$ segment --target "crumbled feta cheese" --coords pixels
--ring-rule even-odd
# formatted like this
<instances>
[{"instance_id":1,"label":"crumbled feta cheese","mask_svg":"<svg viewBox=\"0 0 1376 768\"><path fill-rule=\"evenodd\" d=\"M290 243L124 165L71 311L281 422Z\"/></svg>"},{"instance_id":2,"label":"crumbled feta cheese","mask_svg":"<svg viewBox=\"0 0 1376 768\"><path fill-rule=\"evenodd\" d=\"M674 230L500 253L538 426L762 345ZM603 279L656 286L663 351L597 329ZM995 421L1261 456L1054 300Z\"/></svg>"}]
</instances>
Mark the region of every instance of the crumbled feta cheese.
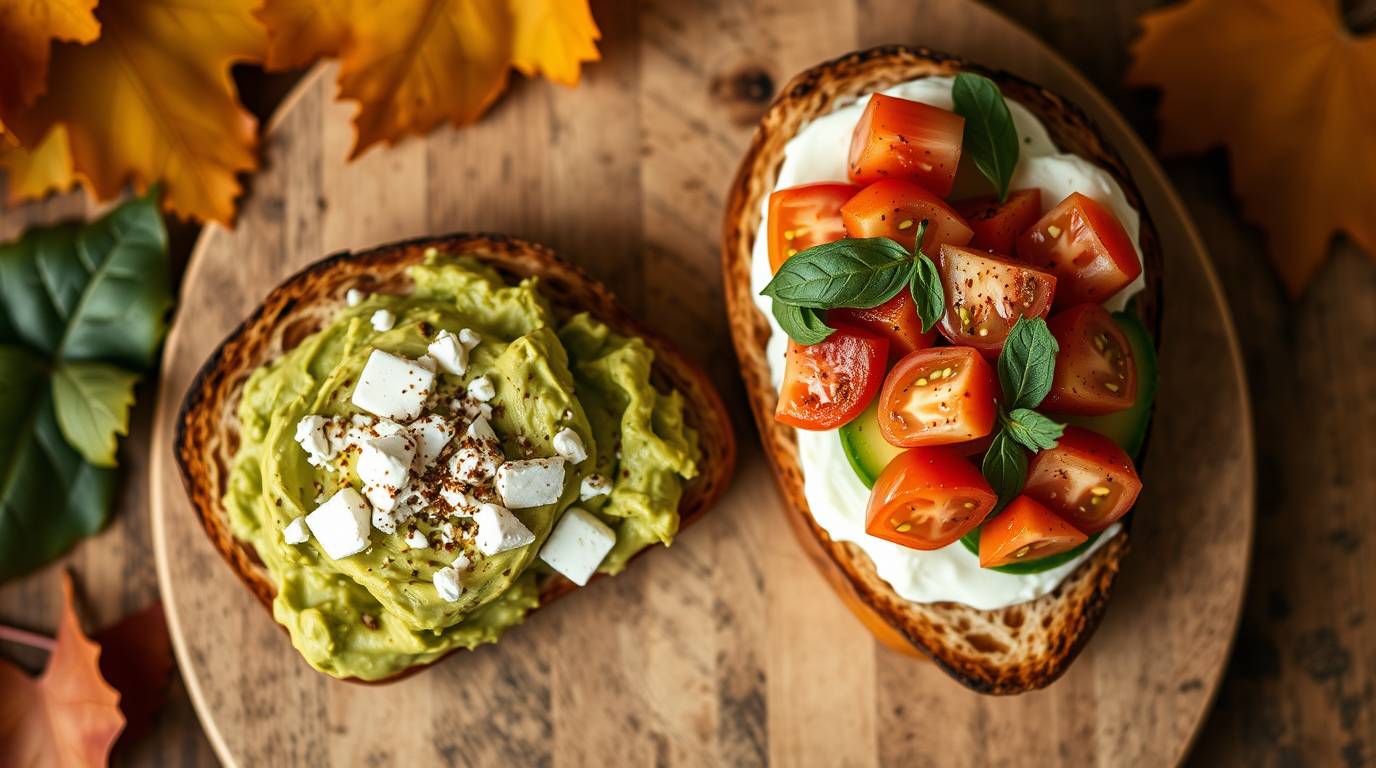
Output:
<instances>
[{"instance_id":1,"label":"crumbled feta cheese","mask_svg":"<svg viewBox=\"0 0 1376 768\"><path fill-rule=\"evenodd\" d=\"M497 436L486 419L481 416L471 422L465 431L460 447L450 460L449 468L450 473L466 483L473 484L484 482L495 475L504 458Z\"/></svg>"},{"instance_id":2,"label":"crumbled feta cheese","mask_svg":"<svg viewBox=\"0 0 1376 768\"><path fill-rule=\"evenodd\" d=\"M461 343L460 339L446 330L442 330L434 342L428 345L427 350L434 358L440 367L447 373L455 375L462 375L466 373L468 366L468 348Z\"/></svg>"},{"instance_id":3,"label":"crumbled feta cheese","mask_svg":"<svg viewBox=\"0 0 1376 768\"><path fill-rule=\"evenodd\" d=\"M298 422L295 434L295 439L306 453L310 464L316 467L324 467L336 454L336 450L331 444L327 434L327 429L330 424L329 419L318 415L306 415Z\"/></svg>"},{"instance_id":4,"label":"crumbled feta cheese","mask_svg":"<svg viewBox=\"0 0 1376 768\"><path fill-rule=\"evenodd\" d=\"M404 422L410 422L419 416L433 387L436 374L413 361L375 349L368 358L351 398L351 402L358 407L377 416Z\"/></svg>"},{"instance_id":5,"label":"crumbled feta cheese","mask_svg":"<svg viewBox=\"0 0 1376 768\"><path fill-rule=\"evenodd\" d=\"M464 328L459 331L458 340L466 349L470 351L481 343L482 338L480 334L469 328Z\"/></svg>"},{"instance_id":6,"label":"crumbled feta cheese","mask_svg":"<svg viewBox=\"0 0 1376 768\"><path fill-rule=\"evenodd\" d=\"M573 430L569 428L562 428L553 438L553 447L556 453L570 463L577 464L586 460L588 455L581 437Z\"/></svg>"},{"instance_id":7,"label":"crumbled feta cheese","mask_svg":"<svg viewBox=\"0 0 1376 768\"><path fill-rule=\"evenodd\" d=\"M395 532L397 523L392 513L378 508L374 508L372 513L371 520L372 526L381 532L389 535Z\"/></svg>"},{"instance_id":8,"label":"crumbled feta cheese","mask_svg":"<svg viewBox=\"0 0 1376 768\"><path fill-rule=\"evenodd\" d=\"M383 332L391 330L395 326L396 320L396 315L388 309L382 308L375 311L370 318L371 325L376 331Z\"/></svg>"},{"instance_id":9,"label":"crumbled feta cheese","mask_svg":"<svg viewBox=\"0 0 1376 768\"><path fill-rule=\"evenodd\" d=\"M579 586L584 586L616 542L615 531L591 513L579 507L570 507L560 519L539 552L539 558Z\"/></svg>"},{"instance_id":10,"label":"crumbled feta cheese","mask_svg":"<svg viewBox=\"0 0 1376 768\"><path fill-rule=\"evenodd\" d=\"M490 379L485 376L481 376L474 379L468 384L467 393L469 397L480 402L487 402L491 400L495 397L495 387Z\"/></svg>"},{"instance_id":11,"label":"crumbled feta cheese","mask_svg":"<svg viewBox=\"0 0 1376 768\"><path fill-rule=\"evenodd\" d=\"M590 474L582 479L580 486L580 499L586 501L601 496L609 494L612 488L612 482L607 478L599 474Z\"/></svg>"},{"instance_id":12,"label":"crumbled feta cheese","mask_svg":"<svg viewBox=\"0 0 1376 768\"><path fill-rule=\"evenodd\" d=\"M330 558L336 561L365 550L369 546L370 524L370 509L366 500L354 489L346 487L337 492L321 506L306 516L305 521L310 531Z\"/></svg>"},{"instance_id":13,"label":"crumbled feta cheese","mask_svg":"<svg viewBox=\"0 0 1376 768\"><path fill-rule=\"evenodd\" d=\"M455 558L451 565L437 570L432 579L433 583L438 594L441 598L449 602L456 602L462 594L463 590L460 578L462 572L468 568L469 562L467 557L461 554Z\"/></svg>"},{"instance_id":14,"label":"crumbled feta cheese","mask_svg":"<svg viewBox=\"0 0 1376 768\"><path fill-rule=\"evenodd\" d=\"M416 359L416 363L433 372L437 372L437 363L435 359L429 355L422 355Z\"/></svg>"},{"instance_id":15,"label":"crumbled feta cheese","mask_svg":"<svg viewBox=\"0 0 1376 768\"><path fill-rule=\"evenodd\" d=\"M470 503L468 496L462 492L449 487L441 487L438 493L439 497L448 508L447 513L463 516L467 516Z\"/></svg>"},{"instance_id":16,"label":"crumbled feta cheese","mask_svg":"<svg viewBox=\"0 0 1376 768\"><path fill-rule=\"evenodd\" d=\"M479 528L474 542L482 553L489 556L530 544L535 540L534 534L506 508L495 504L485 503L480 506L474 516Z\"/></svg>"},{"instance_id":17,"label":"crumbled feta cheese","mask_svg":"<svg viewBox=\"0 0 1376 768\"><path fill-rule=\"evenodd\" d=\"M391 512L396 505L398 497L405 488L410 477L410 471L416 450L416 443L409 434L399 433L366 441L362 445L356 468L359 477L364 483L363 492L374 507L383 512Z\"/></svg>"},{"instance_id":18,"label":"crumbled feta cheese","mask_svg":"<svg viewBox=\"0 0 1376 768\"><path fill-rule=\"evenodd\" d=\"M346 303L349 307L355 307L362 303L366 299L367 294L356 288L351 288L347 290L345 295Z\"/></svg>"},{"instance_id":19,"label":"crumbled feta cheese","mask_svg":"<svg viewBox=\"0 0 1376 768\"><path fill-rule=\"evenodd\" d=\"M495 481L497 490L507 508L520 509L552 504L557 501L562 494L565 476L565 462L563 458L557 458L523 460L507 462L498 468Z\"/></svg>"},{"instance_id":20,"label":"crumbled feta cheese","mask_svg":"<svg viewBox=\"0 0 1376 768\"><path fill-rule=\"evenodd\" d=\"M295 545L304 543L309 540L310 534L305 522L304 517L298 516L288 523L283 530L283 535L284 541L288 544Z\"/></svg>"},{"instance_id":21,"label":"crumbled feta cheese","mask_svg":"<svg viewBox=\"0 0 1376 768\"><path fill-rule=\"evenodd\" d=\"M424 533L418 529L412 529L407 535L404 540L408 547L412 549L423 549L428 548L429 544L428 540Z\"/></svg>"},{"instance_id":22,"label":"crumbled feta cheese","mask_svg":"<svg viewBox=\"0 0 1376 768\"><path fill-rule=\"evenodd\" d=\"M456 433L455 426L437 414L431 414L412 423L409 428L416 442L415 467L420 471L427 469L436 459Z\"/></svg>"}]
</instances>

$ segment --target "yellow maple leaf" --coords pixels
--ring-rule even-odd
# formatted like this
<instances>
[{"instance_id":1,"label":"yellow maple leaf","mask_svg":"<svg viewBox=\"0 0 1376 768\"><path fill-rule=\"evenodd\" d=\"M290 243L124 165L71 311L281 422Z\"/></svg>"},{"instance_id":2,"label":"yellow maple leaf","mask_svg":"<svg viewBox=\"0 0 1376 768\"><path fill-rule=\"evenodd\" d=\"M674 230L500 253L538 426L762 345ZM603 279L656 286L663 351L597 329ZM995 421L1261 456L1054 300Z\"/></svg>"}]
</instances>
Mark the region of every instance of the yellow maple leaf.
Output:
<instances>
[{"instance_id":1,"label":"yellow maple leaf","mask_svg":"<svg viewBox=\"0 0 1376 768\"><path fill-rule=\"evenodd\" d=\"M95 13L103 28L99 40L89 45L55 45L45 94L8 124L25 145L32 147L56 125L66 125L73 165L79 177L99 200L114 198L129 181L140 193L156 180L164 182L164 206L184 215L230 223L240 188L234 174L255 169L256 121L239 104L229 70L235 62L262 60L266 33L251 12L260 0L102 0Z\"/></svg>"},{"instance_id":2,"label":"yellow maple leaf","mask_svg":"<svg viewBox=\"0 0 1376 768\"><path fill-rule=\"evenodd\" d=\"M100 32L100 27L92 12L98 0L0 0L0 123L32 103L45 89L51 45L54 40L87 43L96 39Z\"/></svg>"},{"instance_id":3,"label":"yellow maple leaf","mask_svg":"<svg viewBox=\"0 0 1376 768\"><path fill-rule=\"evenodd\" d=\"M600 57L596 43L601 37L586 2L571 0L513 0L514 34L513 65L529 77L539 72L552 81L569 86L575 86L579 79L581 62L598 61Z\"/></svg>"},{"instance_id":4,"label":"yellow maple leaf","mask_svg":"<svg viewBox=\"0 0 1376 768\"><path fill-rule=\"evenodd\" d=\"M1336 0L1192 0L1142 17L1143 35L1133 48L1134 62L1127 76L1129 83L1161 87L1162 152L1169 154L1200 152L1221 143L1230 152L1233 184L1246 216L1268 232L1270 256L1292 296L1300 292L1326 258L1333 233L1342 231L1369 253L1376 256L1376 156L1376 38L1354 36L1345 26Z\"/></svg>"},{"instance_id":5,"label":"yellow maple leaf","mask_svg":"<svg viewBox=\"0 0 1376 768\"><path fill-rule=\"evenodd\" d=\"M0 123L0 168L5 171L9 204L14 205L25 199L37 199L51 192L64 191L76 182L68 146L68 138L65 125L59 124L53 127L34 149L30 150L23 147L8 134L3 134L3 125Z\"/></svg>"},{"instance_id":6,"label":"yellow maple leaf","mask_svg":"<svg viewBox=\"0 0 1376 768\"><path fill-rule=\"evenodd\" d=\"M266 0L258 15L269 30L268 67L287 68L302 65L321 55L340 57L339 97L359 102L355 123L358 135L351 156L355 158L376 142L394 143L405 135L424 133L446 120L458 126L480 118L503 91L512 65L531 75L541 72L554 81L576 85L580 61L595 60L598 33L584 0L394 0L385 4L353 0Z\"/></svg>"}]
</instances>

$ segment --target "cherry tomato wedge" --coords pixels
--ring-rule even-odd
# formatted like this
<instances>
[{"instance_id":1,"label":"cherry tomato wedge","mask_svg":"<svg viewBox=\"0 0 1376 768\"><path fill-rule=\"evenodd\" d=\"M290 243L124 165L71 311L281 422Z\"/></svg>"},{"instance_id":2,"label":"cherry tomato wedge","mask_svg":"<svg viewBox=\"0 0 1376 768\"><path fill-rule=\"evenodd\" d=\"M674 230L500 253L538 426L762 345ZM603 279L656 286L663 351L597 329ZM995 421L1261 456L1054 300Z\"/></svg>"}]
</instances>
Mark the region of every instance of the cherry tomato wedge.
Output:
<instances>
[{"instance_id":1,"label":"cherry tomato wedge","mask_svg":"<svg viewBox=\"0 0 1376 768\"><path fill-rule=\"evenodd\" d=\"M829 310L827 316L830 323L834 325L838 322L868 330L889 340L889 361L893 362L909 353L932 346L936 335L935 330L924 332L910 290L901 290L898 294L880 305L870 308L842 308Z\"/></svg>"},{"instance_id":2,"label":"cherry tomato wedge","mask_svg":"<svg viewBox=\"0 0 1376 768\"><path fill-rule=\"evenodd\" d=\"M1018 317L1045 317L1050 311L1057 284L1056 276L1014 260L974 250L944 245L940 250L936 262L945 293L946 309L937 327L952 344L973 347L987 356L997 356Z\"/></svg>"},{"instance_id":3,"label":"cherry tomato wedge","mask_svg":"<svg viewBox=\"0 0 1376 768\"><path fill-rule=\"evenodd\" d=\"M1054 413L1098 415L1129 409L1135 402L1137 394L1137 370L1131 346L1118 324L1104 308L1097 304L1082 304L1061 311L1049 318L1048 325L1059 346L1051 389L1041 406L1043 410Z\"/></svg>"},{"instance_id":4,"label":"cherry tomato wedge","mask_svg":"<svg viewBox=\"0 0 1376 768\"><path fill-rule=\"evenodd\" d=\"M988 435L994 424L996 412L997 379L993 368L975 349L968 347L936 347L911 353L898 362L887 377L881 391L877 415L880 432L890 444L901 447L951 445L974 440Z\"/></svg>"},{"instance_id":5,"label":"cherry tomato wedge","mask_svg":"<svg viewBox=\"0 0 1376 768\"><path fill-rule=\"evenodd\" d=\"M883 380L888 350L886 339L856 328L836 326L837 330L827 340L815 345L805 346L789 341L785 371L776 412L776 420L802 429L817 430L835 429L852 420L866 408L879 390Z\"/></svg>"},{"instance_id":6,"label":"cherry tomato wedge","mask_svg":"<svg viewBox=\"0 0 1376 768\"><path fill-rule=\"evenodd\" d=\"M1086 534L1092 534L1102 530L1121 517L1132 507L1141 489L1141 483L1131 460L1123 450L1109 438L1084 428L1068 426L1055 448L1039 452L1030 460L1024 494L1043 504Z\"/></svg>"},{"instance_id":7,"label":"cherry tomato wedge","mask_svg":"<svg viewBox=\"0 0 1376 768\"><path fill-rule=\"evenodd\" d=\"M857 185L842 183L813 183L778 190L769 195L768 236L769 255L772 271L776 271L789 256L806 248L844 238L846 233L840 214L840 207L862 188Z\"/></svg>"},{"instance_id":8,"label":"cherry tomato wedge","mask_svg":"<svg viewBox=\"0 0 1376 768\"><path fill-rule=\"evenodd\" d=\"M854 196L840 208L846 231L851 237L889 237L910 250L914 245L919 223L925 219L928 223L923 244L924 253L934 254L941 244L963 245L969 242L973 232L956 211L934 194L918 184L897 179L874 182Z\"/></svg>"},{"instance_id":9,"label":"cherry tomato wedge","mask_svg":"<svg viewBox=\"0 0 1376 768\"><path fill-rule=\"evenodd\" d=\"M1088 536L1036 501L1024 495L1019 495L1005 509L992 518L984 522L980 532L979 557L981 567L988 568L1035 560L1068 551L1087 541Z\"/></svg>"},{"instance_id":10,"label":"cherry tomato wedge","mask_svg":"<svg viewBox=\"0 0 1376 768\"><path fill-rule=\"evenodd\" d=\"M961 156L964 118L950 111L918 102L875 93L870 99L853 133L849 152L848 175L852 181L864 184L887 178L914 179L939 196L950 195Z\"/></svg>"},{"instance_id":11,"label":"cherry tomato wedge","mask_svg":"<svg viewBox=\"0 0 1376 768\"><path fill-rule=\"evenodd\" d=\"M1078 192L1070 195L1019 236L1016 247L1018 257L1034 266L1048 270L1057 276L1059 286L1055 302L1058 308L1084 303L1101 303L1137 278L1141 272L1141 265L1134 247L1121 223L1100 203Z\"/></svg>"},{"instance_id":12,"label":"cherry tomato wedge","mask_svg":"<svg viewBox=\"0 0 1376 768\"><path fill-rule=\"evenodd\" d=\"M892 460L878 478L872 492L867 512L866 531L871 535L908 547L921 550L939 549L956 541L982 522L995 505L997 497L977 466L957 451L946 447L912 448Z\"/></svg>"},{"instance_id":13,"label":"cherry tomato wedge","mask_svg":"<svg viewBox=\"0 0 1376 768\"><path fill-rule=\"evenodd\" d=\"M955 203L955 208L973 231L973 236L969 243L970 247L1008 256L1013 255L1017 237L1037 222L1041 215L1041 191L1037 188L1011 191L1005 201L1000 202L997 197L983 197Z\"/></svg>"}]
</instances>

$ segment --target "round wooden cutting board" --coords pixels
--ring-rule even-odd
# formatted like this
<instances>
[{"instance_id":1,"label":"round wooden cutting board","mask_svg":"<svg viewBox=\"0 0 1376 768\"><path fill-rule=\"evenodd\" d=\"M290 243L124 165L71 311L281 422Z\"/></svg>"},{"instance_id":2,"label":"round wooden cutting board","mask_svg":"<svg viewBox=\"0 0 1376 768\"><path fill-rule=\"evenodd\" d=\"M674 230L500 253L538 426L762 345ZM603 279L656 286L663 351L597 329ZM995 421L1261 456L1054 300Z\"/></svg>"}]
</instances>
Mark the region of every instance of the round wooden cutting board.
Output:
<instances>
[{"instance_id":1,"label":"round wooden cutting board","mask_svg":"<svg viewBox=\"0 0 1376 768\"><path fill-rule=\"evenodd\" d=\"M208 226L195 249L166 351L152 470L154 533L161 584L180 667L210 740L229 765L649 765L945 765L1031 763L1160 765L1180 761L1210 706L1234 634L1250 552L1254 474L1246 388L1228 313L1201 243L1158 167L1119 116L1065 63L1009 21L962 0L716 3L620 0L595 4L605 54L575 91L520 79L482 123L373 150L349 164L352 105L335 103L332 67L308 75L267 128L263 170L252 178L234 230ZM729 350L718 266L723 194L772 90L803 67L859 47L892 42L928 45L1039 81L1084 106L1128 160L1164 242L1166 262L1163 381L1133 548L1102 627L1067 676L1047 690L1004 700L973 695L927 664L882 649L835 597L794 540L752 430ZM495 646L460 654L394 685L368 686L337 682L312 671L207 542L182 490L171 452L173 418L190 381L213 347L284 277L332 251L457 230L497 231L547 243L609 284L637 314L709 369L731 404L743 443L738 479L719 506L671 547L538 613Z\"/></svg>"}]
</instances>

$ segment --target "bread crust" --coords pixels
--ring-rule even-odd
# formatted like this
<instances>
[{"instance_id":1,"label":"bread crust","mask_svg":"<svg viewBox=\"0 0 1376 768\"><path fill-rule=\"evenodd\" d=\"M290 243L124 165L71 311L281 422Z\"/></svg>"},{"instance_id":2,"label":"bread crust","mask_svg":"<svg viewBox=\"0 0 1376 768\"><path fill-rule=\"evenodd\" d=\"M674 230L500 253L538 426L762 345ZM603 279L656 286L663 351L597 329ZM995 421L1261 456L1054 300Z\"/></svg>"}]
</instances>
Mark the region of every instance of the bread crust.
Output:
<instances>
[{"instance_id":1,"label":"bread crust","mask_svg":"<svg viewBox=\"0 0 1376 768\"><path fill-rule=\"evenodd\" d=\"M994 79L1006 96L1024 105L1042 120L1056 146L1102 166L1118 181L1131 205L1141 214L1140 244L1145 258L1146 288L1134 306L1159 343L1162 257L1158 235L1125 163L1080 108L1051 92L1008 73L991 70L926 48L887 46L856 52L818 65L792 78L763 117L733 183L725 213L722 263L730 326L752 410L778 485L789 507L789 520L803 546L846 603L886 642L922 652L962 684L982 693L1013 694L1044 687L1062 675L1098 626L1128 545L1129 514L1122 531L1101 547L1053 592L1033 602L987 612L956 603L917 604L901 598L876 572L872 560L854 543L833 541L811 516L805 496L794 430L772 419L777 401L765 352L771 328L751 297L750 264L764 198L772 191L787 142L808 122L862 96L918 77L973 72Z\"/></svg>"},{"instance_id":2,"label":"bread crust","mask_svg":"<svg viewBox=\"0 0 1376 768\"><path fill-rule=\"evenodd\" d=\"M390 244L357 253L339 252L311 265L281 283L215 350L192 381L177 417L174 451L187 494L207 536L241 581L270 613L276 587L251 545L233 536L223 504L224 480L238 444L237 410L243 384L254 370L278 357L328 322L343 305L348 288L357 288L370 293L406 293L411 287L406 268L421 261L431 246L447 254L474 257L510 280L539 276L541 292L561 320L584 310L622 335L641 337L654 352L653 383L662 390L677 389L686 400L685 419L699 434L702 453L698 476L686 483L679 507L682 528L698 520L724 491L734 473L736 445L727 410L706 374L687 360L672 343L646 329L626 311L606 287L543 246L496 234L454 234ZM557 574L541 583L541 607L577 588L573 583ZM379 682L390 682L412 674L426 665L418 665Z\"/></svg>"}]
</instances>

